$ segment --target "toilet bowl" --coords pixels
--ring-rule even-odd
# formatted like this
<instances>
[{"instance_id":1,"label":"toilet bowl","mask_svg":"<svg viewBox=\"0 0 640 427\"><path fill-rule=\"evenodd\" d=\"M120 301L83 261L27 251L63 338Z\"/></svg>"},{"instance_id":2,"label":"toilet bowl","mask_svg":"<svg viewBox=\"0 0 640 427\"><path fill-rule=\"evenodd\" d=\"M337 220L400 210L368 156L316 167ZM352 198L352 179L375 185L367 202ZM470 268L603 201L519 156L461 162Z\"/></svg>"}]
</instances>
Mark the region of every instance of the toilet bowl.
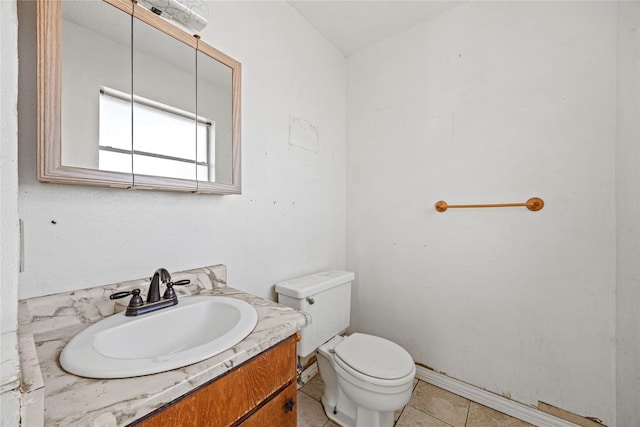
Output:
<instances>
[{"instance_id":1,"label":"toilet bowl","mask_svg":"<svg viewBox=\"0 0 640 427\"><path fill-rule=\"evenodd\" d=\"M330 419L344 427L391 427L394 423L394 412L407 404L411 396L415 371L415 366L411 357L403 348L386 339L370 335L357 333L347 337L337 336L318 348L317 356L320 374L325 384L325 388L322 400L325 412Z\"/></svg>"},{"instance_id":2,"label":"toilet bowl","mask_svg":"<svg viewBox=\"0 0 640 427\"><path fill-rule=\"evenodd\" d=\"M307 313L312 321L300 332L301 338L297 346L298 356L305 358L316 353L320 374L325 384L324 394L321 400L326 414L333 421L344 427L392 427L394 423L394 411L401 409L410 400L415 372L415 364L406 350L389 340L371 335L355 333L347 337L340 335L350 326L351 284L355 277L354 273L334 270L321 272L276 284L275 289L280 303Z\"/></svg>"}]
</instances>

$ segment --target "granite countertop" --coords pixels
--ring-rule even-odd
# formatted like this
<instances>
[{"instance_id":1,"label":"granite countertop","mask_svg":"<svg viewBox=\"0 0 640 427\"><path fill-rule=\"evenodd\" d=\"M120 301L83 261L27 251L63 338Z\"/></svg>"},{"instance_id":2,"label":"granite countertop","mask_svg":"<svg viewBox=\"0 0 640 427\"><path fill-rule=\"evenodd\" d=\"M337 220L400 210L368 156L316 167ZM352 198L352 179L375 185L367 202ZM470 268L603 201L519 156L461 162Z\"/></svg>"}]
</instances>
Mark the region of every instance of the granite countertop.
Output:
<instances>
[{"instance_id":1,"label":"granite countertop","mask_svg":"<svg viewBox=\"0 0 640 427\"><path fill-rule=\"evenodd\" d=\"M59 365L59 355L66 343L79 332L92 324L125 308L129 298L115 302L107 298L114 291L129 290L138 287L146 291L149 280L137 280L20 301L18 333L21 357L23 406L23 426L91 426L102 427L125 426L239 365L297 332L311 322L306 315L295 310L226 286L226 267L220 265L171 274L174 280L190 279L192 284L175 289L179 295L218 295L241 299L255 307L259 320L252 333L234 347L209 359L178 369L146 376L120 379L89 379L66 373Z\"/></svg>"}]
</instances>

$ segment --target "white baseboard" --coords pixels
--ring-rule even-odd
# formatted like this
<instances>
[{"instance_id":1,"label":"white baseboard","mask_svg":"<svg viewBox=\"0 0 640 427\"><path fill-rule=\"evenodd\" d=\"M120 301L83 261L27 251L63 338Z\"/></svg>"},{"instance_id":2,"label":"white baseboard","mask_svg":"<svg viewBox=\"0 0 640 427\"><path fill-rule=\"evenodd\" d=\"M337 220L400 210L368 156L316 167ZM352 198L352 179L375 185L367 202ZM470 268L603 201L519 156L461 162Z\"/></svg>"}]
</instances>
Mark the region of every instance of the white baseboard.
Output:
<instances>
[{"instance_id":1,"label":"white baseboard","mask_svg":"<svg viewBox=\"0 0 640 427\"><path fill-rule=\"evenodd\" d=\"M534 408L479 388L420 366L416 366L416 378L488 407L539 427L579 427L578 425Z\"/></svg>"}]
</instances>

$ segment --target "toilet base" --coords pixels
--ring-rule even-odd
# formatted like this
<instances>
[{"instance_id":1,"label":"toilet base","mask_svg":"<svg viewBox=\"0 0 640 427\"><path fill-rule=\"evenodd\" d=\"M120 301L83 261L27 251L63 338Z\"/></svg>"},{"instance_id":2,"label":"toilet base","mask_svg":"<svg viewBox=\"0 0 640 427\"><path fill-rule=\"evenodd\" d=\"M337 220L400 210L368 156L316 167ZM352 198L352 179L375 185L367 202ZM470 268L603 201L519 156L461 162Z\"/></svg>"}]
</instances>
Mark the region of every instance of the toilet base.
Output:
<instances>
[{"instance_id":1,"label":"toilet base","mask_svg":"<svg viewBox=\"0 0 640 427\"><path fill-rule=\"evenodd\" d=\"M325 395L323 395L321 400L323 407L325 413L328 418L337 424L343 427L356 427L355 416L355 406L352 408L342 408L341 407L339 411L337 407L333 402L329 402Z\"/></svg>"},{"instance_id":2,"label":"toilet base","mask_svg":"<svg viewBox=\"0 0 640 427\"><path fill-rule=\"evenodd\" d=\"M376 427L393 426L395 419L395 412L388 412L372 411L362 407L351 406L344 408L339 408L332 403L328 402L328 399L323 395L321 400L326 416L331 420L342 427ZM343 406L349 401L341 400Z\"/></svg>"},{"instance_id":3,"label":"toilet base","mask_svg":"<svg viewBox=\"0 0 640 427\"><path fill-rule=\"evenodd\" d=\"M375 426L394 426L394 412L389 412L371 411L366 408L362 407L358 407L357 412L357 420L356 427Z\"/></svg>"}]
</instances>

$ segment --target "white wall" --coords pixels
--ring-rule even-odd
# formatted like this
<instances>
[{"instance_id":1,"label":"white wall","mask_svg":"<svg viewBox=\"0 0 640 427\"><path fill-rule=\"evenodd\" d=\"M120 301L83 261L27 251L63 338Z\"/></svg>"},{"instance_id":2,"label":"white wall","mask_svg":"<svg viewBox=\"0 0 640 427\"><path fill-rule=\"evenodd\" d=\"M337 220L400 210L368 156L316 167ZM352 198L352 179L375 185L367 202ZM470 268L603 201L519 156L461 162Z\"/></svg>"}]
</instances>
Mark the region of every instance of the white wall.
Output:
<instances>
[{"instance_id":1,"label":"white wall","mask_svg":"<svg viewBox=\"0 0 640 427\"><path fill-rule=\"evenodd\" d=\"M392 338L410 351L415 360L458 379L533 406L540 400L615 425L615 184L617 4L605 2L473 2L350 56L347 62L348 111L347 188L347 267L356 272L353 300L352 328ZM530 212L524 208L435 211L434 202L444 200L451 204L523 202L536 195L547 203L541 212Z\"/></svg>"},{"instance_id":2,"label":"white wall","mask_svg":"<svg viewBox=\"0 0 640 427\"><path fill-rule=\"evenodd\" d=\"M618 51L617 122L616 183L617 281L616 355L617 391L616 395L617 425L622 426L638 425L640 421L640 311L638 307L640 300L640 211L640 143L640 35L638 31L640 24L640 2L620 2L618 10Z\"/></svg>"},{"instance_id":3,"label":"white wall","mask_svg":"<svg viewBox=\"0 0 640 427\"><path fill-rule=\"evenodd\" d=\"M227 264L231 286L265 297L272 297L272 284L282 280L328 268L343 268L345 263L345 65L343 56L322 38L285 2L211 2L211 24L203 31L202 39L240 61L243 65L242 124L243 195L237 196L215 196L109 189L41 184L36 181L36 135L34 2L19 2L20 34L20 213L25 229L25 270L20 276L20 299L147 276L161 266L173 271L218 263ZM319 127L320 139L317 153L289 145L289 116L304 118Z\"/></svg>"},{"instance_id":4,"label":"white wall","mask_svg":"<svg viewBox=\"0 0 640 427\"><path fill-rule=\"evenodd\" d=\"M16 426L19 418L19 394L14 390L18 385L18 369L19 361L17 349L17 305L19 258L18 245L19 240L18 213L18 199L17 130L18 62L16 6L15 2L0 1L0 56L1 60L0 77L0 353L1 357L0 376L0 426L9 427Z\"/></svg>"}]
</instances>

